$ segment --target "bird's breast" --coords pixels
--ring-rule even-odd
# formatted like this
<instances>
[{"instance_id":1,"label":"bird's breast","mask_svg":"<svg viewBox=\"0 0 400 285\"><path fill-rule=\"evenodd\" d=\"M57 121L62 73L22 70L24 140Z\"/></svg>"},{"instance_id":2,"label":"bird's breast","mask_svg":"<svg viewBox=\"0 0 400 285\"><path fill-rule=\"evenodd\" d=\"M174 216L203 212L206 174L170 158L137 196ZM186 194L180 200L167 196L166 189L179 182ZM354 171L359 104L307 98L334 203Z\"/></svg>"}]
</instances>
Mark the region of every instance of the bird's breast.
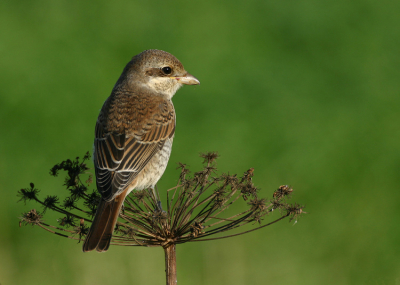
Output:
<instances>
[{"instance_id":1,"label":"bird's breast","mask_svg":"<svg viewBox=\"0 0 400 285\"><path fill-rule=\"evenodd\" d=\"M164 145L161 150L156 153L145 167L138 176L134 188L136 190L141 190L154 187L163 174L167 166L171 152L172 148L173 137L165 141Z\"/></svg>"}]
</instances>

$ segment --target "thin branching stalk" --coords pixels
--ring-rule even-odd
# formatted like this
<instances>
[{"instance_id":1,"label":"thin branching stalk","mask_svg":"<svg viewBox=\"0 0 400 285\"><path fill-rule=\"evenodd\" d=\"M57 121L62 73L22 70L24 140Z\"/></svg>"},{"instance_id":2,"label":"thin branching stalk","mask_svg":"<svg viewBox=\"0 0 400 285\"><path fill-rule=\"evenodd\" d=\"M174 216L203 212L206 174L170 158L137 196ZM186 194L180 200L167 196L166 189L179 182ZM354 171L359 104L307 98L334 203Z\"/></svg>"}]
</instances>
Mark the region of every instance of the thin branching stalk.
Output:
<instances>
[{"instance_id":1,"label":"thin branching stalk","mask_svg":"<svg viewBox=\"0 0 400 285\"><path fill-rule=\"evenodd\" d=\"M293 191L291 187L284 185L280 186L272 195L271 199L259 198L260 190L254 186L252 180L254 169L250 169L241 176L225 174L218 175L215 165L215 161L218 157L217 153L214 152L200 155L204 160L205 167L191 176L185 164L179 163L180 174L177 185L167 190L167 212L158 208L158 188L155 195L151 189L131 192L126 199L120 215L120 219L114 232L111 245L130 246L162 247L165 253L166 275L167 284L176 284L176 244L197 241L207 241L228 238L252 232L273 224L286 218L296 223L299 216L304 213L303 206L296 204L288 204L287 201ZM65 186L67 190L65 199L61 203L58 196L47 196L44 200L39 199L39 191L31 182L30 187L19 190L20 201L36 201L43 209L41 213L33 209L21 215L20 220L20 225L35 225L51 233L79 241L83 241L87 233L98 204L101 198L97 191L89 191L92 181L92 177L85 162L90 158L88 152L82 160L66 160L54 166L49 172L56 177L61 170L66 172ZM65 215L57 220L59 226L53 226L43 222L43 216L48 209L55 212ZM248 208L237 211L233 210L240 202ZM270 221L262 226L263 220L268 217ZM228 215L227 208L232 209ZM229 231L234 231L230 234L225 234ZM269 215L274 212L278 214Z\"/></svg>"}]
</instances>

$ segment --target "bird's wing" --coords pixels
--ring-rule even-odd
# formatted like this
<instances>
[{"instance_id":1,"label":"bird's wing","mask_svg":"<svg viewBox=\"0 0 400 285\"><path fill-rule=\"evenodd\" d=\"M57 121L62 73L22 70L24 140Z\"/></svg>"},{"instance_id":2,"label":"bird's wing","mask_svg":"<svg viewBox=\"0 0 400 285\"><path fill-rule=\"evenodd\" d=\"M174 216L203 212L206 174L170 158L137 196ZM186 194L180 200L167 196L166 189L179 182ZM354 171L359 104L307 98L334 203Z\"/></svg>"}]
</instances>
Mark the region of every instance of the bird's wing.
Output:
<instances>
[{"instance_id":1,"label":"bird's wing","mask_svg":"<svg viewBox=\"0 0 400 285\"><path fill-rule=\"evenodd\" d=\"M143 169L154 155L161 150L166 140L173 137L175 129L175 112L171 102L161 98L128 98L129 104L121 104L121 100L109 100L105 102L96 124L94 150L94 159L96 174L96 179L98 191L106 201L112 200L117 195L123 191L137 176Z\"/></svg>"}]
</instances>

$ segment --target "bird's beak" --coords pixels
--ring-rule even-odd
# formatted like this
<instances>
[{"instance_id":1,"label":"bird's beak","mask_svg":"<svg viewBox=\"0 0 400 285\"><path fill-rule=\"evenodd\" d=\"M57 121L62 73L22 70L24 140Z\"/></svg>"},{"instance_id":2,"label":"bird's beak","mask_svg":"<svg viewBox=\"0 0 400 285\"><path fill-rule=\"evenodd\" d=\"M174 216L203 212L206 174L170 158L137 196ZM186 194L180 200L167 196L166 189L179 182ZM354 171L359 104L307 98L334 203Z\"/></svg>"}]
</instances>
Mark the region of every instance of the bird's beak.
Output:
<instances>
[{"instance_id":1,"label":"bird's beak","mask_svg":"<svg viewBox=\"0 0 400 285\"><path fill-rule=\"evenodd\" d=\"M174 79L178 80L181 84L192 85L199 85L200 83L200 81L192 75L188 73L187 74L181 77L171 77Z\"/></svg>"}]
</instances>

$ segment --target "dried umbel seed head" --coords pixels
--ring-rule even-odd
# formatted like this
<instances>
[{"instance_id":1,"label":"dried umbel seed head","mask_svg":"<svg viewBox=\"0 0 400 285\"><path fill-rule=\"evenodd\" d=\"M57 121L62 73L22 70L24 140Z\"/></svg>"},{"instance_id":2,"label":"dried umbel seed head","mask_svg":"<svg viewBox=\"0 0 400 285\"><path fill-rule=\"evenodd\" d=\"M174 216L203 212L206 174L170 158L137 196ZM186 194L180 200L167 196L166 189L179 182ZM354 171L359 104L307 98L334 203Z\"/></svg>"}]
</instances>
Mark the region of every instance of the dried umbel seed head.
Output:
<instances>
[{"instance_id":1,"label":"dried umbel seed head","mask_svg":"<svg viewBox=\"0 0 400 285\"><path fill-rule=\"evenodd\" d=\"M203 154L205 153L200 154L200 157L204 158L203 164L211 165L211 164L215 162L215 161L219 156L220 155L216 152L208 152L210 153L207 153Z\"/></svg>"},{"instance_id":2,"label":"dried umbel seed head","mask_svg":"<svg viewBox=\"0 0 400 285\"><path fill-rule=\"evenodd\" d=\"M126 197L123 209L120 214L120 219L114 232L111 244L127 246L160 246L165 248L166 245L231 237L260 229L288 217L295 220L304 212L303 207L298 204L289 205L284 201L294 190L286 185L282 185L275 191L271 200L259 197L261 191L253 184L252 180L255 171L252 167L240 177L236 175L224 174L219 175L215 166L215 162L219 155L215 152L200 155L204 160L204 166L202 170L196 172L191 176L187 165L180 163L178 168L181 169L177 185L167 191L167 203L163 203L163 209L160 209L157 198L153 194L152 190L133 191ZM84 161L88 158L87 154L81 162L79 159L63 161L52 168L51 174L56 176L61 169L66 172L66 196L59 205L59 196L48 196L42 201L38 198L39 190L31 183L30 188L19 190L20 201L28 201L33 200L41 204L44 210L52 210L65 215L58 220L59 226L52 226L45 224L42 220L43 215L33 209L20 217L20 224L27 224L36 225L52 233L80 241L84 239L98 204L101 198L96 191L88 191L92 179L84 179L83 175L91 176L90 172L86 174L86 168ZM228 231L247 225L254 225L254 221L258 224L253 229L226 235ZM280 217L274 219L270 222L262 225L268 214L275 210L279 209ZM246 207L237 205L241 203Z\"/></svg>"},{"instance_id":3,"label":"dried umbel seed head","mask_svg":"<svg viewBox=\"0 0 400 285\"><path fill-rule=\"evenodd\" d=\"M36 209L33 209L26 213L25 214L24 212L20 218L20 224L18 225L29 225L27 224L33 225L37 225L41 223L43 215L36 211Z\"/></svg>"},{"instance_id":4,"label":"dried umbel seed head","mask_svg":"<svg viewBox=\"0 0 400 285\"><path fill-rule=\"evenodd\" d=\"M287 196L293 192L293 189L291 188L287 185L282 185L274 192L273 197L275 198L279 198L277 199Z\"/></svg>"}]
</instances>

